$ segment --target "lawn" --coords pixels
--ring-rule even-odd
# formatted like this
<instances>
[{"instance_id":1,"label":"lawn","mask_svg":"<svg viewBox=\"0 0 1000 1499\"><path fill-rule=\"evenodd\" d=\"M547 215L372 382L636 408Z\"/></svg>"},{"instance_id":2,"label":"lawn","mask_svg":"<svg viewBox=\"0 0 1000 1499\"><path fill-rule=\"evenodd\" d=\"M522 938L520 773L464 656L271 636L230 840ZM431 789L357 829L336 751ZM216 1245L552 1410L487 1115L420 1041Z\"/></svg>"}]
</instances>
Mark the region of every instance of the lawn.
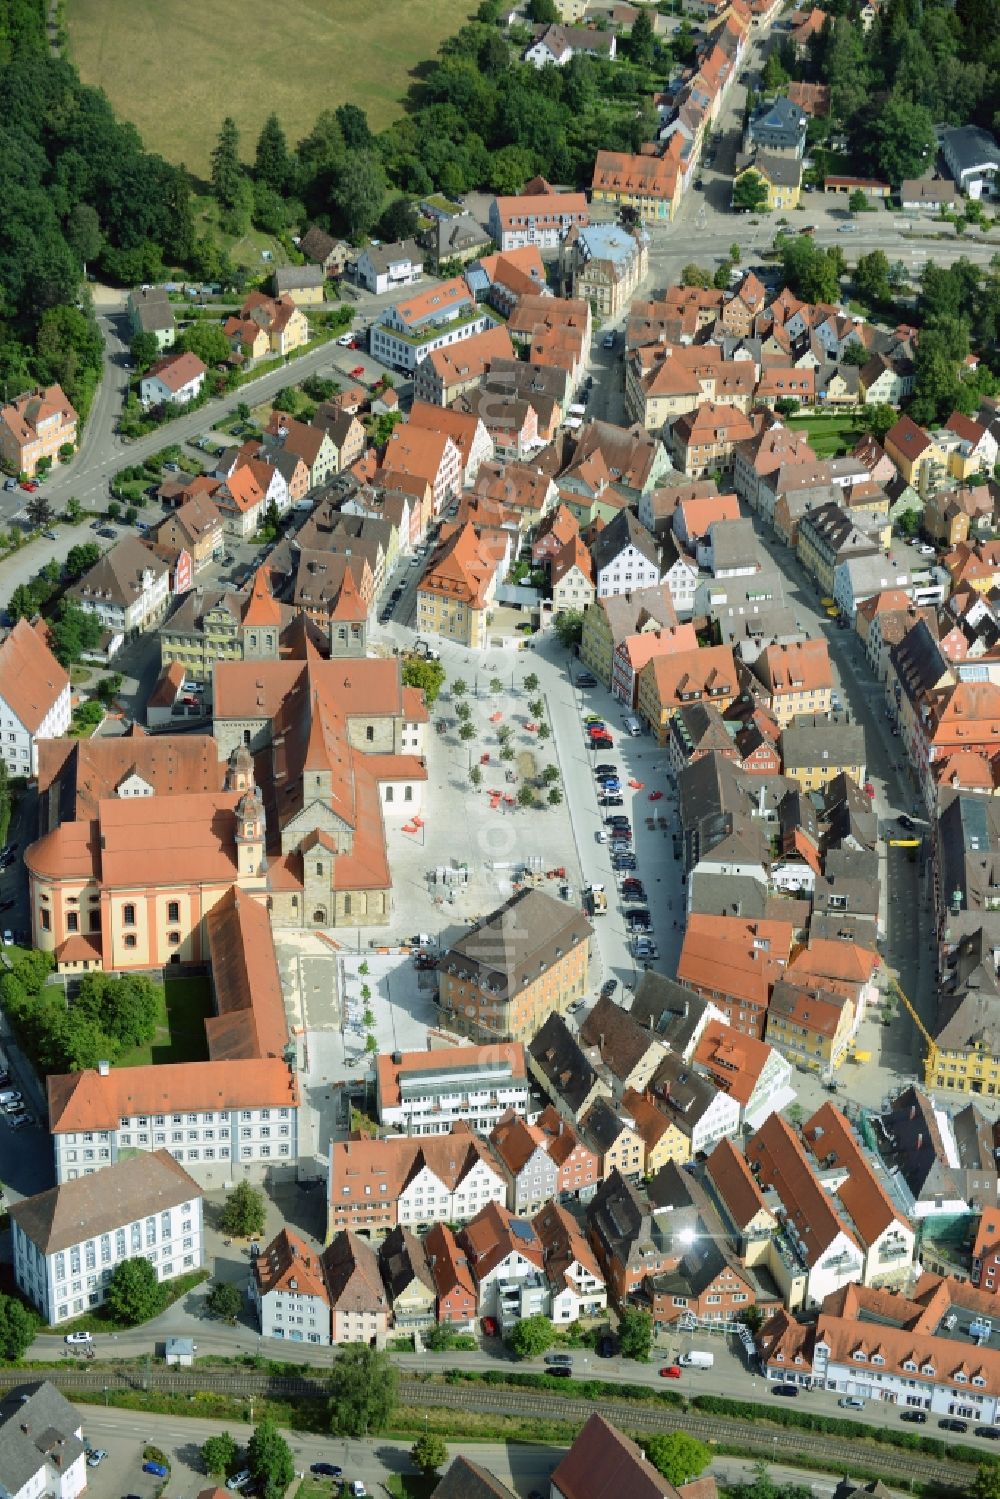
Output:
<instances>
[{"instance_id":1,"label":"lawn","mask_svg":"<svg viewBox=\"0 0 1000 1499\"><path fill-rule=\"evenodd\" d=\"M429 1499L440 1479L440 1475L408 1475L392 1474L387 1483L388 1492L396 1499Z\"/></svg>"},{"instance_id":2,"label":"lawn","mask_svg":"<svg viewBox=\"0 0 1000 1499\"><path fill-rule=\"evenodd\" d=\"M811 444L818 458L828 458L849 452L862 435L856 415L852 414L821 415L786 418L786 425L793 430L805 430Z\"/></svg>"},{"instance_id":3,"label":"lawn","mask_svg":"<svg viewBox=\"0 0 1000 1499\"><path fill-rule=\"evenodd\" d=\"M161 1009L154 1038L149 1044L130 1049L117 1059L116 1065L126 1067L144 1065L208 1060L208 1053L204 1025L205 1018L213 1012L211 985L207 978L172 978L167 981L161 993Z\"/></svg>"},{"instance_id":4,"label":"lawn","mask_svg":"<svg viewBox=\"0 0 1000 1499\"><path fill-rule=\"evenodd\" d=\"M146 145L204 178L223 117L230 112L241 129L243 156L251 160L257 135L269 112L277 112L292 144L309 132L320 111L351 102L365 108L372 127L378 131L398 116L418 63L434 58L442 40L455 32L476 8L471 0L402 0L396 5L373 5L370 0L292 0L278 12L260 0L217 0L210 6L194 7L179 0L137 6L133 0L72 0L67 9L71 54L85 82L103 87L119 115L138 125Z\"/></svg>"}]
</instances>

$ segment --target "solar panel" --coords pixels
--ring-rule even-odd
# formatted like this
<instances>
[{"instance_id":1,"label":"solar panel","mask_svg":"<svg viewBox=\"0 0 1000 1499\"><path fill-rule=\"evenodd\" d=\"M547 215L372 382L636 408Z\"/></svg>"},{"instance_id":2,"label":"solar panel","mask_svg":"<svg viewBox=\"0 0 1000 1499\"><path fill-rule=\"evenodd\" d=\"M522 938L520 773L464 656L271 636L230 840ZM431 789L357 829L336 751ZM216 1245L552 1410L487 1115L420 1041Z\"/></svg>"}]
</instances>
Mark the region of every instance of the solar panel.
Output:
<instances>
[{"instance_id":1,"label":"solar panel","mask_svg":"<svg viewBox=\"0 0 1000 1499\"><path fill-rule=\"evenodd\" d=\"M510 1230L514 1237L526 1243L533 1243L535 1238L534 1232L530 1224L525 1221L511 1218L510 1223Z\"/></svg>"}]
</instances>

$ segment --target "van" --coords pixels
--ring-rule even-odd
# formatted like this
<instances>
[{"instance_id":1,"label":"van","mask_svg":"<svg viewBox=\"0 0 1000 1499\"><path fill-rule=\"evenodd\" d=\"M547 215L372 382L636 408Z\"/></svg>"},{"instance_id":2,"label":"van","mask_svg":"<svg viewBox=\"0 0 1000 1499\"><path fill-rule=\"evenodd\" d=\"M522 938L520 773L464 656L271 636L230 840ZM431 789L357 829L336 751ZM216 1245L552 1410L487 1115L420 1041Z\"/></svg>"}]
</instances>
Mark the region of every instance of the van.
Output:
<instances>
[{"instance_id":1,"label":"van","mask_svg":"<svg viewBox=\"0 0 1000 1499\"><path fill-rule=\"evenodd\" d=\"M642 733L642 723L636 716L627 716L624 721L624 726L626 731L630 737L639 737Z\"/></svg>"},{"instance_id":2,"label":"van","mask_svg":"<svg viewBox=\"0 0 1000 1499\"><path fill-rule=\"evenodd\" d=\"M708 1369L714 1366L714 1354L706 1351L693 1350L688 1353L681 1355L678 1361L682 1367L688 1367Z\"/></svg>"}]
</instances>

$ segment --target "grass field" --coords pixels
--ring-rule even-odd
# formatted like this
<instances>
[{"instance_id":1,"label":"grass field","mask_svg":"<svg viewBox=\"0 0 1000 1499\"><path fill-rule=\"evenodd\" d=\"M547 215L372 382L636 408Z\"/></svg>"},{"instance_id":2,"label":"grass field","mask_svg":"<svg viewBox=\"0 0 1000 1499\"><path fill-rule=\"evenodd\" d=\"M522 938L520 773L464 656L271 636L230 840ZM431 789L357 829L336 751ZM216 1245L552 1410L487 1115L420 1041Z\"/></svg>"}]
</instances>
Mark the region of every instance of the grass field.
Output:
<instances>
[{"instance_id":1,"label":"grass field","mask_svg":"<svg viewBox=\"0 0 1000 1499\"><path fill-rule=\"evenodd\" d=\"M827 458L850 452L862 434L856 416L852 414L822 415L786 418L786 425L793 430L802 430L806 432L810 443L818 458Z\"/></svg>"},{"instance_id":2,"label":"grass field","mask_svg":"<svg viewBox=\"0 0 1000 1499\"><path fill-rule=\"evenodd\" d=\"M243 156L250 160L261 124L272 110L279 115L292 145L309 131L321 110L352 102L366 109L373 129L381 129L397 116L418 64L434 57L442 40L455 32L474 10L473 0L400 0L394 5L371 4L371 0L292 0L278 11L259 0L216 0L210 5L193 7L180 0L70 0L68 15L71 54L85 82L103 87L118 113L139 127L146 145L204 178L223 116L231 113L241 130Z\"/></svg>"},{"instance_id":3,"label":"grass field","mask_svg":"<svg viewBox=\"0 0 1000 1499\"><path fill-rule=\"evenodd\" d=\"M118 1058L116 1066L133 1066L207 1060L208 1054L204 1025L205 1017L212 1013L211 985L207 978L177 978L168 980L161 992L162 1000L155 1037L147 1045L133 1048Z\"/></svg>"}]
</instances>

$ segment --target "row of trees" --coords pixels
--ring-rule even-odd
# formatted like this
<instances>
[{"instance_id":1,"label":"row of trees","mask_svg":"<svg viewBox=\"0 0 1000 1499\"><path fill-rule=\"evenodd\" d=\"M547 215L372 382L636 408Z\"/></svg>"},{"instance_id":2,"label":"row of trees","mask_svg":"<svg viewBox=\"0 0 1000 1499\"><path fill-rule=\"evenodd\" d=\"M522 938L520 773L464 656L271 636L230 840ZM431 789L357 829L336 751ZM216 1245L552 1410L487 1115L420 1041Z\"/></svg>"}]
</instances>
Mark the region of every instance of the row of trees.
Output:
<instances>
[{"instance_id":1,"label":"row of trees","mask_svg":"<svg viewBox=\"0 0 1000 1499\"><path fill-rule=\"evenodd\" d=\"M143 975L128 975L118 978L99 972L84 975L72 1004L68 1004L62 987L46 984L53 965L51 955L38 951L12 950L8 969L0 978L0 1004L43 1074L64 1073L96 1067L101 1059L113 1060L131 1047L149 1043L155 1034L161 999L159 987Z\"/></svg>"}]
</instances>

